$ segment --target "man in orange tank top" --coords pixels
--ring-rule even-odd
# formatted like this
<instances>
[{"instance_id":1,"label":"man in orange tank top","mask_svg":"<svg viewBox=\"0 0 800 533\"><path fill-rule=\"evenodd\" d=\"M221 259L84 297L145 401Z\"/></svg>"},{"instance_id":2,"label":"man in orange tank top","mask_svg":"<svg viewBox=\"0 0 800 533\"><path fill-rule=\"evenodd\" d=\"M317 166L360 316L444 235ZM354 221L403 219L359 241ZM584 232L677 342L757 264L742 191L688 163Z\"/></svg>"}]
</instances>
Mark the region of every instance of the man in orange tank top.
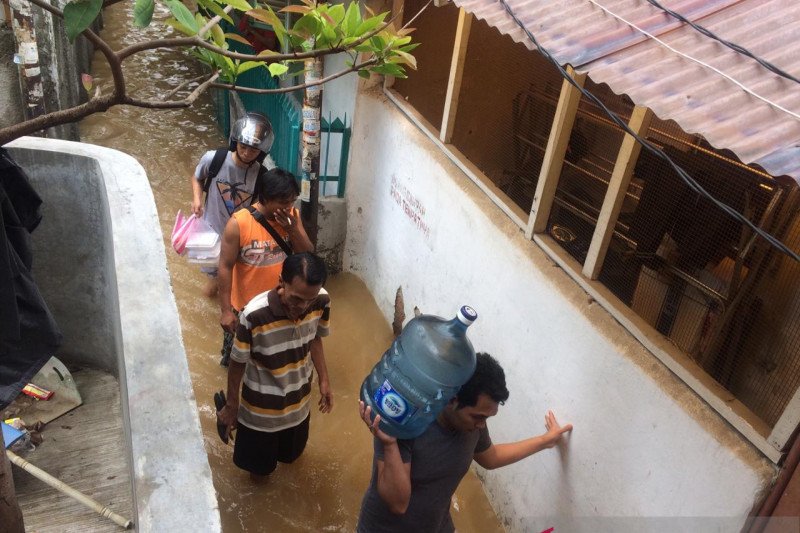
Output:
<instances>
[{"instance_id":1,"label":"man in orange tank top","mask_svg":"<svg viewBox=\"0 0 800 533\"><path fill-rule=\"evenodd\" d=\"M286 254L275 240L249 210L241 209L235 213L226 224L222 239L218 271L219 285L220 323L224 331L221 365L227 366L234 332L238 321L237 314L254 296L276 287ZM284 170L276 168L262 174L258 190L254 191L256 201L252 206L290 247L294 253L313 251L313 246L303 227L298 211L293 206L299 194L299 187L294 175Z\"/></svg>"}]
</instances>

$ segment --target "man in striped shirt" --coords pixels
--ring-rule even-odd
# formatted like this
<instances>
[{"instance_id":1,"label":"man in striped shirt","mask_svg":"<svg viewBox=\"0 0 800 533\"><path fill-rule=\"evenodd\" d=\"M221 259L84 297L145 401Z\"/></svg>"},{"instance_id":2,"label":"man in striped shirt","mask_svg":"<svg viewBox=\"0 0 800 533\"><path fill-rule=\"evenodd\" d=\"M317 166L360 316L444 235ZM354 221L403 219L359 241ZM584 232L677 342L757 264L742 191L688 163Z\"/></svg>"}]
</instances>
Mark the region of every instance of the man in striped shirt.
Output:
<instances>
[{"instance_id":1,"label":"man in striped shirt","mask_svg":"<svg viewBox=\"0 0 800 533\"><path fill-rule=\"evenodd\" d=\"M332 409L333 403L321 338L329 334L330 298L322 286L328 277L324 261L312 253L305 252L288 256L283 264L278 287L255 296L242 310L237 328L229 366L227 403L218 414L219 419L230 431L237 428L233 462L256 478L270 474L276 467L278 462L291 463L301 455L307 442L310 416L310 392L314 369L318 375L320 395L319 410L325 414Z\"/></svg>"}]
</instances>

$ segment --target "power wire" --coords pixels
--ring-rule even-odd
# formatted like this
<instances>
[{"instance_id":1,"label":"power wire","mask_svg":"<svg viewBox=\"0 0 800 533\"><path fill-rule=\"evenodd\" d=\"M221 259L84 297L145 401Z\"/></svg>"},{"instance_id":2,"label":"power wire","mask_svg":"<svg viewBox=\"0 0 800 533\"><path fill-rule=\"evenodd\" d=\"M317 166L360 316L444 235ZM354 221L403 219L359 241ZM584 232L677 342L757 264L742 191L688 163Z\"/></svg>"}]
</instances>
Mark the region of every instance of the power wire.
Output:
<instances>
[{"instance_id":1,"label":"power wire","mask_svg":"<svg viewBox=\"0 0 800 533\"><path fill-rule=\"evenodd\" d=\"M764 59L757 56L742 46L722 38L718 36L706 28L688 19L679 13L663 6L656 0L647 0L650 4L691 27L702 34L724 45L741 54L751 58L768 70L778 75L794 82L800 84L800 80Z\"/></svg>"},{"instance_id":2,"label":"power wire","mask_svg":"<svg viewBox=\"0 0 800 533\"><path fill-rule=\"evenodd\" d=\"M595 96L578 84L549 52L541 46L534 36L520 20L505 0L498 0L508 14L523 31L544 57L556 67L562 77L603 110L613 122L640 143L642 147L671 166L690 189L703 196L709 200L721 210L748 227L774 247L783 253L800 262L800 256L770 234L757 226L746 217L726 204L716 199L662 150L654 146L634 132L630 128L623 120Z\"/></svg>"},{"instance_id":3,"label":"power wire","mask_svg":"<svg viewBox=\"0 0 800 533\"><path fill-rule=\"evenodd\" d=\"M693 57L671 46L646 30L640 27L602 5L595 0L587 0L608 14L633 28L672 52L717 73L736 85L744 91L752 96L800 121L800 115L780 105L757 93L731 76L711 65Z\"/></svg>"}]
</instances>

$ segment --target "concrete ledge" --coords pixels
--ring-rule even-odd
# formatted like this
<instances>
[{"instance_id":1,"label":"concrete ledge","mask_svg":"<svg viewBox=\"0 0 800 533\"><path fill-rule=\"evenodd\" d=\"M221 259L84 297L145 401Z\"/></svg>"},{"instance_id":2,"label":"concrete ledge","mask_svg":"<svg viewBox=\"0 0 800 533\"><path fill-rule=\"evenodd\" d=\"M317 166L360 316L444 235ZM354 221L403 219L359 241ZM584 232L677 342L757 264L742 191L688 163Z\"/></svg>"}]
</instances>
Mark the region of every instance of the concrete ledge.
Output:
<instances>
[{"instance_id":1,"label":"concrete ledge","mask_svg":"<svg viewBox=\"0 0 800 533\"><path fill-rule=\"evenodd\" d=\"M342 271L343 253L346 236L347 222L346 199L334 197L321 197L318 209L318 221L319 229L317 243L317 252L325 261L330 273L337 273Z\"/></svg>"},{"instance_id":2,"label":"concrete ledge","mask_svg":"<svg viewBox=\"0 0 800 533\"><path fill-rule=\"evenodd\" d=\"M69 141L25 137L6 145L15 160L25 169L44 201L42 226L34 234L34 274L66 337L65 350L80 362L92 364L118 374L134 491L136 530L141 531L220 531L221 527L215 491L205 451L164 250L154 199L144 170L134 158L115 150Z\"/></svg>"}]
</instances>

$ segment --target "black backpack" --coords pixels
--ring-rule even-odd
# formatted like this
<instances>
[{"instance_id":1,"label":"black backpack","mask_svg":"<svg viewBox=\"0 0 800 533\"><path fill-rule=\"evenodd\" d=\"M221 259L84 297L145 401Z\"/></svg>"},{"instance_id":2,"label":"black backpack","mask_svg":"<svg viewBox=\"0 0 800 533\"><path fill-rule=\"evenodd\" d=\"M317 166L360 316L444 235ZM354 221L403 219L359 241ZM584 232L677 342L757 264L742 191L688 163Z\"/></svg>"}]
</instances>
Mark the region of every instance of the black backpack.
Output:
<instances>
[{"instance_id":1,"label":"black backpack","mask_svg":"<svg viewBox=\"0 0 800 533\"><path fill-rule=\"evenodd\" d=\"M208 174L203 183L203 191L205 195L205 204L208 200L208 193L212 180L219 172L229 152L229 148L218 148L210 164ZM253 203L255 196L255 192L258 188L263 174L268 170L259 162L259 170L254 187L254 192L251 200L251 204Z\"/></svg>"}]
</instances>

